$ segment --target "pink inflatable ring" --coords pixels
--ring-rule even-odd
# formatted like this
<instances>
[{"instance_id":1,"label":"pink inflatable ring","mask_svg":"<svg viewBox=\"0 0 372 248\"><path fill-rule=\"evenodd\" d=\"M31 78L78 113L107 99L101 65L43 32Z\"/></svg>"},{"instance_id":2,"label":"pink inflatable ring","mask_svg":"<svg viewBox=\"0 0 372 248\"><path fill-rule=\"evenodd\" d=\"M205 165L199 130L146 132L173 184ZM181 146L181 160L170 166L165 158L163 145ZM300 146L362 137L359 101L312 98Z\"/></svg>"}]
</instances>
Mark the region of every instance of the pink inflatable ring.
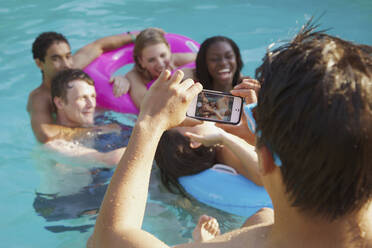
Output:
<instances>
[{"instance_id":1,"label":"pink inflatable ring","mask_svg":"<svg viewBox=\"0 0 372 248\"><path fill-rule=\"evenodd\" d=\"M117 98L113 94L113 85L109 83L110 78L116 70L128 64L134 63L133 56L133 52L134 44L128 44L110 52L106 52L96 59L83 70L95 81L95 85L97 96L97 106L119 112L126 113L138 114L139 111L130 97L129 93ZM200 46L198 43L184 36L176 34L167 33L165 36L170 46L172 53L191 53L189 52L197 53ZM195 67L194 63L186 65L188 67ZM149 88L153 82L152 80L147 86Z\"/></svg>"}]
</instances>

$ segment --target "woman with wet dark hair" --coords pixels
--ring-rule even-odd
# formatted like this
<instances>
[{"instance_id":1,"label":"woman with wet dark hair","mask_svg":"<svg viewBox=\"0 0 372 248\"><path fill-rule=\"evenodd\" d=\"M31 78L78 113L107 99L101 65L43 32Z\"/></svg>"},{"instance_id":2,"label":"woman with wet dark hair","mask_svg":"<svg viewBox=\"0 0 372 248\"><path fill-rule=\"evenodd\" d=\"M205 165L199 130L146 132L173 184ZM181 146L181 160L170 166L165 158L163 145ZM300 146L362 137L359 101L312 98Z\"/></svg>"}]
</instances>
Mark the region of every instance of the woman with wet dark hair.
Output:
<instances>
[{"instance_id":1,"label":"woman with wet dark hair","mask_svg":"<svg viewBox=\"0 0 372 248\"><path fill-rule=\"evenodd\" d=\"M254 147L250 145L242 139L236 136L226 132L210 123L206 123L193 127L177 127L163 133L158 145L155 156L156 163L160 170L162 183L171 193L179 193L185 195L184 191L178 180L179 177L196 174L210 168L218 163L228 165L258 185L263 185L258 174L257 163L257 155L255 152ZM245 157L241 160L243 153Z\"/></svg>"}]
</instances>

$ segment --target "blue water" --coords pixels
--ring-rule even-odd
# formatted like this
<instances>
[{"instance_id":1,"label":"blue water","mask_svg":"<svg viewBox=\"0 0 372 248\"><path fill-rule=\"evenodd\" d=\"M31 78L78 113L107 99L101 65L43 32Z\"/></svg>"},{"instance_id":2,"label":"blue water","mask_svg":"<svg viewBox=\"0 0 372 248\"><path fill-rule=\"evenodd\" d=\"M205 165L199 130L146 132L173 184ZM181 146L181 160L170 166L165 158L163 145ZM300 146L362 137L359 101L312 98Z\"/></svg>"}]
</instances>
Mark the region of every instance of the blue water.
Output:
<instances>
[{"instance_id":1,"label":"blue water","mask_svg":"<svg viewBox=\"0 0 372 248\"><path fill-rule=\"evenodd\" d=\"M0 132L0 243L2 247L83 247L92 230L90 226L94 224L94 218L85 217L54 222L48 222L36 214L32 205L35 197L35 192L41 184L40 168L45 168L52 158L35 140L30 127L28 115L25 108L29 92L41 83L41 74L32 60L31 45L35 37L41 32L52 30L64 33L71 43L73 51L100 37L153 26L160 27L169 32L182 34L190 37L199 42L212 35L226 35L235 40L240 47L245 65L242 73L252 75L267 47L271 43L290 38L312 15L319 16L324 14L320 21L323 28L332 28L329 33L360 43L372 44L372 0L315 0L302 2L293 0L205 0L201 1L155 0L136 1L132 0L76 0L54 1L1 0L0 7L0 111L1 115ZM170 244L188 241L193 227L199 215L203 213L217 216L225 231L238 227L244 220L240 217L227 214L194 202L170 194L160 187L155 170L150 191L150 198L143 227ZM47 230L45 226L86 226L86 232L75 231L53 232ZM119 120L133 122L132 118L113 114Z\"/></svg>"}]
</instances>

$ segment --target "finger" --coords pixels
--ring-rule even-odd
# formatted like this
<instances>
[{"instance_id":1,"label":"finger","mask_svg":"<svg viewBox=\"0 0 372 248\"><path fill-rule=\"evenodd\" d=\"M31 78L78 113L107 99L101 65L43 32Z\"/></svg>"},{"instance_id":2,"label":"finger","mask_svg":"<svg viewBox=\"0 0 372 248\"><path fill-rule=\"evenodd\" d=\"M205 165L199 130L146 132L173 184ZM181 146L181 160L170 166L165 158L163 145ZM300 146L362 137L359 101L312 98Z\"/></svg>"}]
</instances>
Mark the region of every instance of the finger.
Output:
<instances>
[{"instance_id":1,"label":"finger","mask_svg":"<svg viewBox=\"0 0 372 248\"><path fill-rule=\"evenodd\" d=\"M243 82L235 86L234 89L243 89L252 88L256 89L260 88L261 85L260 84L257 80L249 79L245 79L247 80L243 80Z\"/></svg>"},{"instance_id":2,"label":"finger","mask_svg":"<svg viewBox=\"0 0 372 248\"><path fill-rule=\"evenodd\" d=\"M171 74L171 72L170 71L166 69L167 70L163 70L156 81L155 81L153 85L156 85L160 83L158 82L162 82L163 83L168 81Z\"/></svg>"},{"instance_id":3,"label":"finger","mask_svg":"<svg viewBox=\"0 0 372 248\"><path fill-rule=\"evenodd\" d=\"M213 217L211 217L207 215L203 214L203 215L199 217L198 224L199 225L204 224L202 223L206 222L212 218Z\"/></svg>"},{"instance_id":4,"label":"finger","mask_svg":"<svg viewBox=\"0 0 372 248\"><path fill-rule=\"evenodd\" d=\"M211 231L212 231L211 233L215 236L216 236L219 230L219 226L217 221L218 220L214 219L212 221L212 227Z\"/></svg>"},{"instance_id":5,"label":"finger","mask_svg":"<svg viewBox=\"0 0 372 248\"><path fill-rule=\"evenodd\" d=\"M189 87L187 91L188 95L188 100L191 101L202 91L203 87L200 83L196 82L198 83L195 83Z\"/></svg>"},{"instance_id":6,"label":"finger","mask_svg":"<svg viewBox=\"0 0 372 248\"><path fill-rule=\"evenodd\" d=\"M194 82L195 81L190 78L189 78L185 80L180 84L180 89L182 90L186 90L191 87L194 83Z\"/></svg>"},{"instance_id":7,"label":"finger","mask_svg":"<svg viewBox=\"0 0 372 248\"><path fill-rule=\"evenodd\" d=\"M202 136L189 132L185 132L185 136L189 138L194 141L201 143L202 143L203 139L204 140Z\"/></svg>"},{"instance_id":8,"label":"finger","mask_svg":"<svg viewBox=\"0 0 372 248\"><path fill-rule=\"evenodd\" d=\"M226 131L228 131L234 128L234 126L229 124L218 123L214 124L216 125L216 127L220 128Z\"/></svg>"},{"instance_id":9,"label":"finger","mask_svg":"<svg viewBox=\"0 0 372 248\"><path fill-rule=\"evenodd\" d=\"M169 81L171 85L172 84L179 84L182 80L184 75L183 71L179 70L177 70L171 77Z\"/></svg>"},{"instance_id":10,"label":"finger","mask_svg":"<svg viewBox=\"0 0 372 248\"><path fill-rule=\"evenodd\" d=\"M245 95L245 100L246 104L248 104L257 102L257 95L255 91L254 90L250 90L250 91L246 97Z\"/></svg>"},{"instance_id":11,"label":"finger","mask_svg":"<svg viewBox=\"0 0 372 248\"><path fill-rule=\"evenodd\" d=\"M230 91L231 94L235 96L239 96L244 97L249 94L249 92L253 90L254 89L248 88L250 89L246 88L248 89L234 89Z\"/></svg>"},{"instance_id":12,"label":"finger","mask_svg":"<svg viewBox=\"0 0 372 248\"><path fill-rule=\"evenodd\" d=\"M231 93L236 96L244 97L246 103L250 103L257 102L257 96L256 92L252 89L247 89L249 90L244 90L234 91L233 89Z\"/></svg>"}]
</instances>

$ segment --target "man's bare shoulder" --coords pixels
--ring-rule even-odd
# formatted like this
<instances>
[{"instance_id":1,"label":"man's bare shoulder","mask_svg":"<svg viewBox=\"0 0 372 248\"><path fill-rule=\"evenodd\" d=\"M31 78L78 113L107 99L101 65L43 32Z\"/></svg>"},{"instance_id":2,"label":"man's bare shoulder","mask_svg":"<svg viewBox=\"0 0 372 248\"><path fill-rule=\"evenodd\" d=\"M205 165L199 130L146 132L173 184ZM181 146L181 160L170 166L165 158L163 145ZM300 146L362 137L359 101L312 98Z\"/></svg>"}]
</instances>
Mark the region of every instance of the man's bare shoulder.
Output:
<instances>
[{"instance_id":1,"label":"man's bare shoulder","mask_svg":"<svg viewBox=\"0 0 372 248\"><path fill-rule=\"evenodd\" d=\"M42 86L39 87L35 89L29 94L27 106L27 111L30 113L36 109L39 108L50 108L52 104L51 101L51 99L50 90L49 90Z\"/></svg>"}]
</instances>

